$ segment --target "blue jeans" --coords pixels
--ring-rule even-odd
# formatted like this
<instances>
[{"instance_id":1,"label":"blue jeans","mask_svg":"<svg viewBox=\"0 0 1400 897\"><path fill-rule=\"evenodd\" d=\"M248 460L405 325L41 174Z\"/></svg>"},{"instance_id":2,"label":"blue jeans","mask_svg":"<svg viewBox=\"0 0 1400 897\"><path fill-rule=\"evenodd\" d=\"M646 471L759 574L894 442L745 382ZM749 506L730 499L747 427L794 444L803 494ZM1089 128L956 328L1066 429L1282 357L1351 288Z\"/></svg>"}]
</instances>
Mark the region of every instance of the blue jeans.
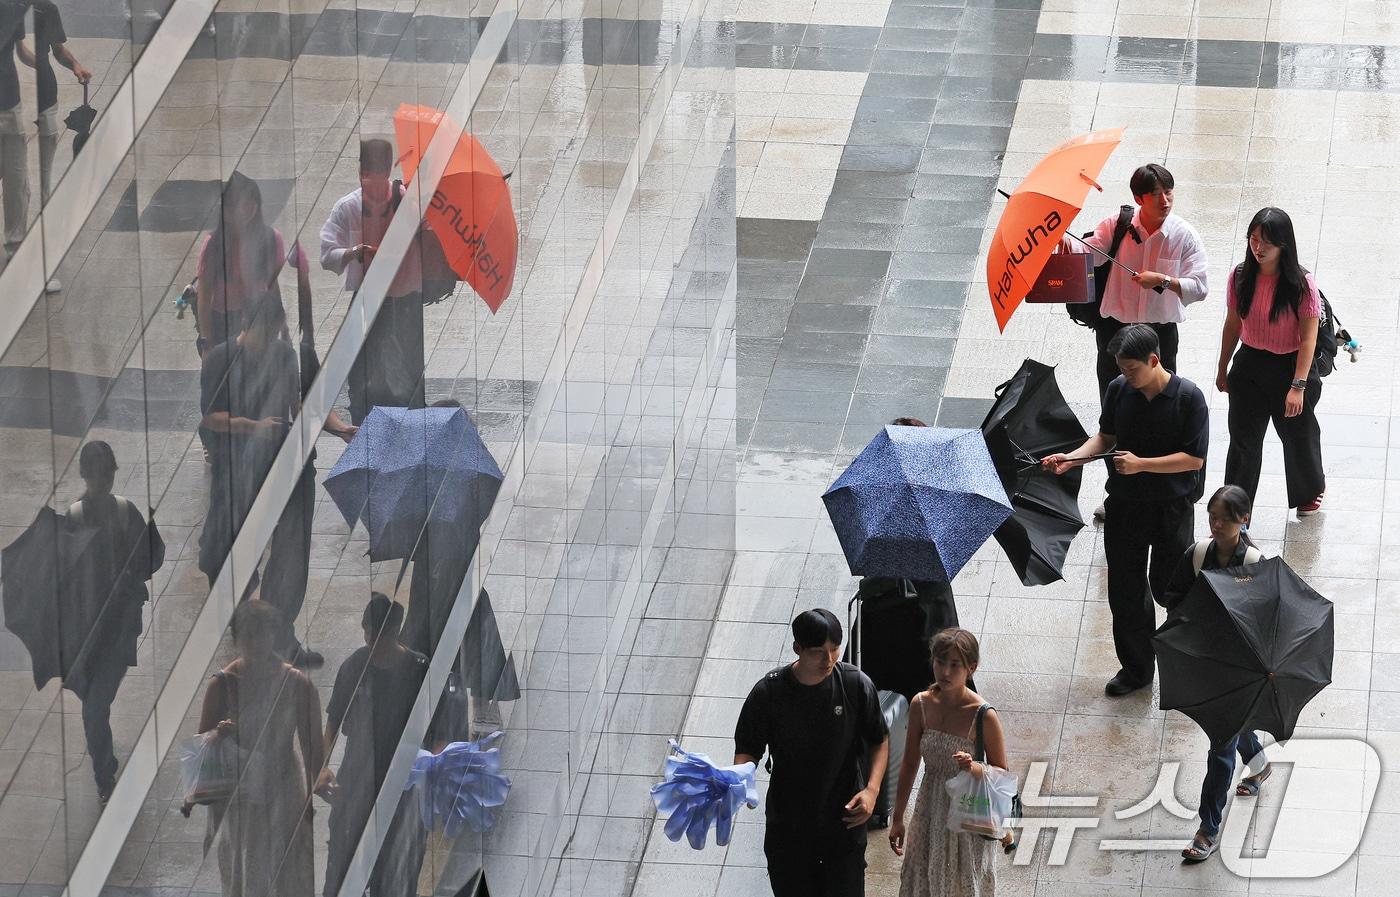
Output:
<instances>
[{"instance_id":1,"label":"blue jeans","mask_svg":"<svg viewBox=\"0 0 1400 897\"><path fill-rule=\"evenodd\" d=\"M1236 752L1248 765L1263 752L1263 746L1253 731L1247 731L1238 736L1210 749L1207 756L1207 770L1202 786L1199 811L1202 831L1212 838L1218 835L1234 772Z\"/></svg>"}]
</instances>

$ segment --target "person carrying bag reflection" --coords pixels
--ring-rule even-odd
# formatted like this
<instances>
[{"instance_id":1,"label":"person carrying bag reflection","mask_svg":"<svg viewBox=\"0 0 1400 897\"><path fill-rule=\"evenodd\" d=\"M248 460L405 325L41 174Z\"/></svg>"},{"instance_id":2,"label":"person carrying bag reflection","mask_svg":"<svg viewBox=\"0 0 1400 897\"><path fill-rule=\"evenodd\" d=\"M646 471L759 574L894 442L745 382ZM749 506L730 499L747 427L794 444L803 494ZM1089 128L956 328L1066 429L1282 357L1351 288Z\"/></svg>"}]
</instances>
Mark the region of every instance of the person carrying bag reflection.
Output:
<instances>
[{"instance_id":1,"label":"person carrying bag reflection","mask_svg":"<svg viewBox=\"0 0 1400 897\"><path fill-rule=\"evenodd\" d=\"M112 793L119 764L115 755L109 713L128 668L135 666L144 605L149 598L146 582L163 564L165 547L153 520L149 523L129 500L112 492L118 465L109 443L94 440L84 445L79 455L79 471L87 486L82 498L70 506L67 516L77 526L95 529L98 534L78 573L79 591L97 599L97 606L64 616L79 623L81 647L63 683L81 699L84 733L101 803L105 804Z\"/></svg>"},{"instance_id":2,"label":"person carrying bag reflection","mask_svg":"<svg viewBox=\"0 0 1400 897\"><path fill-rule=\"evenodd\" d=\"M237 607L230 630L239 657L209 679L203 701L198 733L216 733L215 737L235 739L246 756L236 787L230 798L210 804L204 850L216 849L224 897L308 897L314 893L313 847L310 794L323 763L320 699L316 688L307 676L284 661L275 648L283 623L277 611L266 602L250 601Z\"/></svg>"}]
</instances>

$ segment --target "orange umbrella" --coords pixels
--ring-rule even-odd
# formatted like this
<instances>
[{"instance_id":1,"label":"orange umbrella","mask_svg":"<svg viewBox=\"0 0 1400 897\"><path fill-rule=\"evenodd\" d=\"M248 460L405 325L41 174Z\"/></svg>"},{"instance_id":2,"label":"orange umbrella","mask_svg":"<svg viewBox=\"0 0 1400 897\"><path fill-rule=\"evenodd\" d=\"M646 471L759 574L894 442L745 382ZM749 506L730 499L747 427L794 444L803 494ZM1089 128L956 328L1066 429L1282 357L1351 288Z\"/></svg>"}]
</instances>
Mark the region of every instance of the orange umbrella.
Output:
<instances>
[{"instance_id":1,"label":"orange umbrella","mask_svg":"<svg viewBox=\"0 0 1400 897\"><path fill-rule=\"evenodd\" d=\"M1082 207L1090 188L1102 190L1096 180L1108 158L1119 144L1124 128L1097 131L1071 138L1047 154L1010 195L989 249L986 272L989 295L999 327L1003 330Z\"/></svg>"},{"instance_id":2,"label":"orange umbrella","mask_svg":"<svg viewBox=\"0 0 1400 897\"><path fill-rule=\"evenodd\" d=\"M467 281L495 314L511 290L517 262L518 233L508 185L499 167L474 136L461 130L443 113L430 107L404 104L397 109L394 119L405 183L411 183L423 154L438 127L445 124L451 133L461 134L424 216L441 245L448 264L459 277Z\"/></svg>"}]
</instances>

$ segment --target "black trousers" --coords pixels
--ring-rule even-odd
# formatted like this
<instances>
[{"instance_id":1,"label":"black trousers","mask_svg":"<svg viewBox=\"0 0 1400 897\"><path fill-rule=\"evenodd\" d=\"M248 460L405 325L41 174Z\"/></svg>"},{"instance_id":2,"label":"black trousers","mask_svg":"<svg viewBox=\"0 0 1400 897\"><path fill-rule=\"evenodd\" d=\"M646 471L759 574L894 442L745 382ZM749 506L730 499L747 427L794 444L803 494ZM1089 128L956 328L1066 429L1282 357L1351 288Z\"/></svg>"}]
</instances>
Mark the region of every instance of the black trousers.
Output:
<instances>
[{"instance_id":1,"label":"black trousers","mask_svg":"<svg viewBox=\"0 0 1400 897\"><path fill-rule=\"evenodd\" d=\"M360 353L353 365L349 380L350 411L353 423L360 424L375 405L417 408L425 406L424 377L425 360L424 315L421 294L414 293L403 297L386 297L373 323Z\"/></svg>"},{"instance_id":2,"label":"black trousers","mask_svg":"<svg viewBox=\"0 0 1400 897\"><path fill-rule=\"evenodd\" d=\"M824 849L820 846L822 839L775 831L771 826L766 830L764 847L773 897L864 897L865 860L864 849L846 845L842 850Z\"/></svg>"},{"instance_id":3,"label":"black trousers","mask_svg":"<svg viewBox=\"0 0 1400 897\"><path fill-rule=\"evenodd\" d=\"M278 647L289 662L300 646L294 632L295 620L303 606L308 582L316 478L315 465L307 463L280 514L269 543L268 559L261 577L254 571L240 600L245 599L261 584L260 597L280 610L284 624ZM227 559L234 540L262 483L261 477L254 483L235 490L231 480L235 474L222 464L216 464L211 477L211 498L200 540L199 565L212 587Z\"/></svg>"},{"instance_id":4,"label":"black trousers","mask_svg":"<svg viewBox=\"0 0 1400 897\"><path fill-rule=\"evenodd\" d=\"M1290 509L1308 503L1326 490L1320 439L1320 428L1315 412L1322 388L1321 378L1310 371L1301 414L1291 418L1285 416L1285 402L1295 370L1297 352L1281 355L1242 345L1234 356L1228 376L1230 445L1227 453L1224 482L1244 489L1254 498L1262 468L1263 443L1270 420L1282 444L1288 503Z\"/></svg>"},{"instance_id":5,"label":"black trousers","mask_svg":"<svg viewBox=\"0 0 1400 897\"><path fill-rule=\"evenodd\" d=\"M88 682L81 700L81 719L95 779L100 788L114 785L119 765L114 749L113 737L110 725L110 709L117 696L122 681L128 669L125 656L121 650L110 647L96 655L88 675Z\"/></svg>"},{"instance_id":6,"label":"black trousers","mask_svg":"<svg viewBox=\"0 0 1400 897\"><path fill-rule=\"evenodd\" d=\"M1096 342L1098 351L1096 367L1101 401L1106 393L1109 384L1121 374L1115 357L1107 352L1108 344L1118 331L1127 325L1112 318L1105 317L1095 328ZM1173 372L1177 371L1179 340L1178 327L1176 323L1152 323L1148 325L1157 333L1160 342L1159 357L1164 368Z\"/></svg>"},{"instance_id":7,"label":"black trousers","mask_svg":"<svg viewBox=\"0 0 1400 897\"><path fill-rule=\"evenodd\" d=\"M1105 503L1104 544L1108 570L1108 586L1114 644L1121 668L1120 675L1134 684L1143 685L1153 680L1154 651L1150 641L1156 625L1153 598L1164 600L1166 586L1176 566L1193 542L1194 502L1186 498L1162 502L1143 502L1117 498L1110 493Z\"/></svg>"}]
</instances>

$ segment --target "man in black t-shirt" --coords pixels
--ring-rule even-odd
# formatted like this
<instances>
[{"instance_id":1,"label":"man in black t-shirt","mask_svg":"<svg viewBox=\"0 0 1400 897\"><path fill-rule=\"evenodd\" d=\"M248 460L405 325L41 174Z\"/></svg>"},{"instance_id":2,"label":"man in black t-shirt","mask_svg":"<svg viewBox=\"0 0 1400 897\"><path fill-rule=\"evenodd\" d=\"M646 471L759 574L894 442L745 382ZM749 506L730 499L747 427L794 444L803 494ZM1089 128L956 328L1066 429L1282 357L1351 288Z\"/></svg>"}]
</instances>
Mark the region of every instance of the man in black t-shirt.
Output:
<instances>
[{"instance_id":1,"label":"man in black t-shirt","mask_svg":"<svg viewBox=\"0 0 1400 897\"><path fill-rule=\"evenodd\" d=\"M400 644L399 637L404 614L402 606L376 591L361 615L365 646L356 650L339 668L327 710L327 722L324 739L325 755L328 759L342 731L348 742L338 774L324 768L315 790L332 804L324 895L337 896L404 731L429 665L428 658ZM376 860L367 891L376 897L415 897L427 839L420 822L415 798L408 796L401 798Z\"/></svg>"},{"instance_id":2,"label":"man in black t-shirt","mask_svg":"<svg viewBox=\"0 0 1400 897\"><path fill-rule=\"evenodd\" d=\"M843 629L835 615L823 608L803 612L793 622L795 662L767 673L753 688L743 706L735 731L736 763L759 762L767 751L771 758L771 779L766 800L767 823L764 847L774 897L864 897L866 824L872 814L888 760L888 732L874 684L858 668L838 661Z\"/></svg>"},{"instance_id":3,"label":"man in black t-shirt","mask_svg":"<svg viewBox=\"0 0 1400 897\"><path fill-rule=\"evenodd\" d=\"M1113 451L1105 508L1104 539L1113 635L1121 670L1105 686L1106 695L1117 697L1150 685L1154 672L1154 652L1150 641L1156 625L1152 597L1163 603L1172 570L1193 541L1195 501L1203 495L1204 471L1209 439L1209 419L1206 401L1198 386L1161 366L1157 334L1149 325L1135 324L1120 329L1108 345L1123 373L1107 388L1098 432L1073 452L1054 454L1042 459L1043 465L1060 475L1094 456Z\"/></svg>"}]
</instances>

